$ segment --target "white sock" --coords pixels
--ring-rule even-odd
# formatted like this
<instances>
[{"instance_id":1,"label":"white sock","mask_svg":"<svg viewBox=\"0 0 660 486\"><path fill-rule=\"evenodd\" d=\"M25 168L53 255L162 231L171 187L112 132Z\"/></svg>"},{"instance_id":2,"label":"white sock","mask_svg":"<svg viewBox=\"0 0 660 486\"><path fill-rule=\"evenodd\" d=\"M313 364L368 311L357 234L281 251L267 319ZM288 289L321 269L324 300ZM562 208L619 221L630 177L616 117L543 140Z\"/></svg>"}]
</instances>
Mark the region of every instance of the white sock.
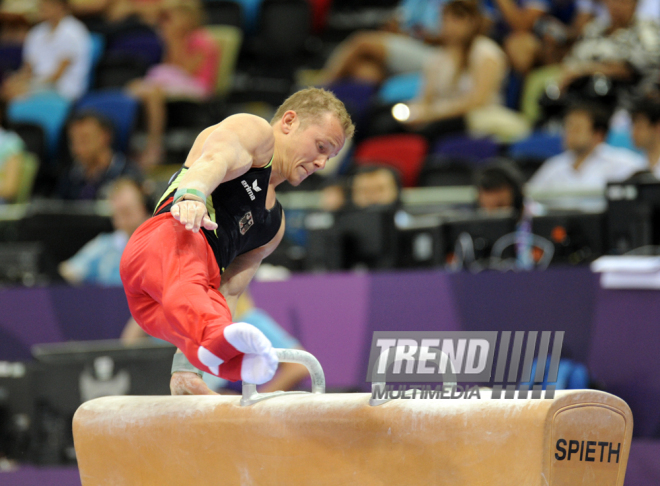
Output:
<instances>
[{"instance_id":1,"label":"white sock","mask_svg":"<svg viewBox=\"0 0 660 486\"><path fill-rule=\"evenodd\" d=\"M239 351L248 354L263 354L267 353L272 349L272 345L268 339L259 329L252 325L244 322L239 322L227 326L224 330L224 336L227 341Z\"/></svg>"},{"instance_id":2,"label":"white sock","mask_svg":"<svg viewBox=\"0 0 660 486\"><path fill-rule=\"evenodd\" d=\"M207 349L202 346L198 347L198 358L200 362L207 366L213 375L217 376L219 372L219 367L224 361L220 358Z\"/></svg>"},{"instance_id":3,"label":"white sock","mask_svg":"<svg viewBox=\"0 0 660 486\"><path fill-rule=\"evenodd\" d=\"M273 378L278 366L278 360L275 353L272 349L267 354L245 354L242 361L241 372L241 379L246 382L254 384L260 385L269 381Z\"/></svg>"}]
</instances>

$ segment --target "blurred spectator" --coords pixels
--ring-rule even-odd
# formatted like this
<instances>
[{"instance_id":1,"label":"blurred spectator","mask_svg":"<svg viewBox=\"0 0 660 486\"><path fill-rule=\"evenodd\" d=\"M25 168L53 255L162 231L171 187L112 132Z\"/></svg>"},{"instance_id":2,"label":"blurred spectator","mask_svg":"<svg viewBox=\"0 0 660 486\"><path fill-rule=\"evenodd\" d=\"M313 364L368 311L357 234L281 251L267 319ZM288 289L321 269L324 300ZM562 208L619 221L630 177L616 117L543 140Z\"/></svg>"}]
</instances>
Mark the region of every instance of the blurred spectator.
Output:
<instances>
[{"instance_id":1,"label":"blurred spectator","mask_svg":"<svg viewBox=\"0 0 660 486\"><path fill-rule=\"evenodd\" d=\"M577 11L578 11L576 24L580 31L590 21L595 19L607 22L610 14L605 4L602 0L577 0ZM651 20L657 23L660 22L660 5L657 0L638 0L636 10L636 16L641 19Z\"/></svg>"},{"instance_id":2,"label":"blurred spectator","mask_svg":"<svg viewBox=\"0 0 660 486\"><path fill-rule=\"evenodd\" d=\"M351 78L372 83L381 83L388 75L420 71L428 58L434 51L433 47L424 42L437 42L442 5L446 0L402 0L399 5L396 16L384 26L384 31L361 31L354 34L336 48L325 65L323 79L324 83L331 83L343 78Z\"/></svg>"},{"instance_id":3,"label":"blurred spectator","mask_svg":"<svg viewBox=\"0 0 660 486\"><path fill-rule=\"evenodd\" d=\"M162 156L162 138L166 122L166 99L183 98L199 101L209 98L214 91L220 53L217 44L209 34L202 28L203 9L198 0L179 0L164 11L160 22L161 32L165 45L165 59L163 63L151 68L144 79L133 81L128 88L129 92L141 100L145 107L147 119L148 143L141 162L145 167L158 163Z\"/></svg>"},{"instance_id":4,"label":"blurred spectator","mask_svg":"<svg viewBox=\"0 0 660 486\"><path fill-rule=\"evenodd\" d=\"M572 43L579 34L584 23L580 24L576 12L576 0L523 0L519 2L512 0L488 0L486 6L487 17L495 23L494 32L496 39L501 39L513 68L524 75L536 66L559 63Z\"/></svg>"},{"instance_id":5,"label":"blurred spectator","mask_svg":"<svg viewBox=\"0 0 660 486\"><path fill-rule=\"evenodd\" d=\"M127 159L125 155L119 152L114 152L112 147L113 135L113 125L108 119L93 111L83 111L73 116L68 125L68 134L70 149L74 160L68 171L61 176L58 182L57 194L64 199L95 199L105 197L108 184L121 176L125 176L140 180L142 176L138 167Z\"/></svg>"},{"instance_id":6,"label":"blurred spectator","mask_svg":"<svg viewBox=\"0 0 660 486\"><path fill-rule=\"evenodd\" d=\"M635 146L644 151L648 162L648 169L660 180L660 101L657 99L651 99L647 98L640 101L631 112L633 123L632 132L632 136Z\"/></svg>"},{"instance_id":7,"label":"blurred spectator","mask_svg":"<svg viewBox=\"0 0 660 486\"><path fill-rule=\"evenodd\" d=\"M660 64L660 27L652 20L635 17L637 0L603 0L610 16L606 19L595 19L585 27L583 36L573 47L563 63L563 68L559 84L561 88L565 88L579 78L596 74L601 74L614 80L637 84L636 81L657 77L657 69Z\"/></svg>"},{"instance_id":8,"label":"blurred spectator","mask_svg":"<svg viewBox=\"0 0 660 486\"><path fill-rule=\"evenodd\" d=\"M102 233L89 242L70 259L60 264L59 273L69 284L77 284L86 283L107 286L122 286L119 269L121 256L130 236L150 215L146 197L136 182L129 179L118 179L111 187L108 197L111 212L112 224L115 229L114 233Z\"/></svg>"},{"instance_id":9,"label":"blurred spectator","mask_svg":"<svg viewBox=\"0 0 660 486\"><path fill-rule=\"evenodd\" d=\"M162 8L163 1L159 0L69 0L73 13L77 16L83 17L96 16L100 16L109 24L117 24L122 23L130 19L135 19L149 25L156 26L159 14Z\"/></svg>"},{"instance_id":10,"label":"blurred spectator","mask_svg":"<svg viewBox=\"0 0 660 486\"><path fill-rule=\"evenodd\" d=\"M37 20L39 15L38 10L38 6L39 0L3 0L0 5L0 45L22 45L31 27Z\"/></svg>"},{"instance_id":11,"label":"blurred spectator","mask_svg":"<svg viewBox=\"0 0 660 486\"><path fill-rule=\"evenodd\" d=\"M582 104L571 107L565 116L564 137L564 145L567 151L549 159L541 166L528 183L528 187L538 190L589 189L604 189L607 182L624 180L632 174L645 168L647 164L641 156L627 149L615 148L604 143L609 123L609 114L606 109L597 105Z\"/></svg>"},{"instance_id":12,"label":"blurred spectator","mask_svg":"<svg viewBox=\"0 0 660 486\"><path fill-rule=\"evenodd\" d=\"M443 134L467 129L476 135L493 135L508 141L525 135L528 130L527 124L521 116L503 106L500 94L507 70L507 63L505 54L494 41L480 34L482 26L482 17L475 3L465 0L454 0L444 6L443 15L442 36L445 43L428 61L424 70L424 90L421 98L409 105L409 116L400 118L408 127L430 138L435 138Z\"/></svg>"},{"instance_id":13,"label":"blurred spectator","mask_svg":"<svg viewBox=\"0 0 660 486\"><path fill-rule=\"evenodd\" d=\"M0 125L0 204L6 202L11 202L16 196L20 187L22 167L22 155L25 150L24 142L16 133L4 130ZM0 109L0 115L2 114Z\"/></svg>"},{"instance_id":14,"label":"blurred spectator","mask_svg":"<svg viewBox=\"0 0 660 486\"><path fill-rule=\"evenodd\" d=\"M347 202L347 186L345 180L341 179L335 179L323 185L320 190L321 196L320 206L323 211L337 211L343 208Z\"/></svg>"},{"instance_id":15,"label":"blurred spectator","mask_svg":"<svg viewBox=\"0 0 660 486\"><path fill-rule=\"evenodd\" d=\"M501 161L497 161L489 164L477 172L475 180L475 185L478 192L478 207L488 212L493 212L502 209L514 209L519 215L523 210L523 194L522 190L523 182L523 177L519 170L512 164Z\"/></svg>"},{"instance_id":16,"label":"blurred spectator","mask_svg":"<svg viewBox=\"0 0 660 486\"><path fill-rule=\"evenodd\" d=\"M23 64L20 70L5 81L2 87L2 98L8 100L39 91L54 90L63 97L70 99L76 99L84 93L87 87L88 76L91 64L91 39L86 27L79 21L69 14L67 0L42 0L40 6L41 17L45 21L30 29L23 48Z\"/></svg>"},{"instance_id":17,"label":"blurred spectator","mask_svg":"<svg viewBox=\"0 0 660 486\"><path fill-rule=\"evenodd\" d=\"M381 166L365 166L358 169L351 182L351 202L354 207L359 208L364 208L377 205L383 206L392 205L396 205L400 204L401 184L398 174L392 168Z\"/></svg>"}]
</instances>

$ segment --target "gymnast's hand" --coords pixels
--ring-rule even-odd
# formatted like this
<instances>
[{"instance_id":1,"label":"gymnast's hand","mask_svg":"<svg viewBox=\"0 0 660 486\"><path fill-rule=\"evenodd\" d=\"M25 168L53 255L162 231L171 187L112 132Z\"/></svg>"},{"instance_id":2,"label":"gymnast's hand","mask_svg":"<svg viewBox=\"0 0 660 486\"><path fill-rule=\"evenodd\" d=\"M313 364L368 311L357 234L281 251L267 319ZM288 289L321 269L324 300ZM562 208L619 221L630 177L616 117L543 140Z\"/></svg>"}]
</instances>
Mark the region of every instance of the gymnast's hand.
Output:
<instances>
[{"instance_id":1,"label":"gymnast's hand","mask_svg":"<svg viewBox=\"0 0 660 486\"><path fill-rule=\"evenodd\" d=\"M211 231L216 229L219 226L209 218L205 203L197 199L187 199L182 199L172 206L171 213L175 219L185 226L186 230L190 230L197 233L201 227Z\"/></svg>"},{"instance_id":2,"label":"gymnast's hand","mask_svg":"<svg viewBox=\"0 0 660 486\"><path fill-rule=\"evenodd\" d=\"M172 373L170 384L170 390L172 395L215 395L219 394L212 391L198 374L192 372L182 371Z\"/></svg>"}]
</instances>

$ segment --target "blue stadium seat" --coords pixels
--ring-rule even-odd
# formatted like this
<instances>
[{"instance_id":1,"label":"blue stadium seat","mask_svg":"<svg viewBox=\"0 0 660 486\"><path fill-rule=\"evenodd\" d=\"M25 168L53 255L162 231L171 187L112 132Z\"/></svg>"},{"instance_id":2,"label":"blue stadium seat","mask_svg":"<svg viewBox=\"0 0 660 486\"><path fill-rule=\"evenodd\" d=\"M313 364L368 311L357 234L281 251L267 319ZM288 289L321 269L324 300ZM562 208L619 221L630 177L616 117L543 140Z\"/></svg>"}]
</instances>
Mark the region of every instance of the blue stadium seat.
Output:
<instances>
[{"instance_id":1,"label":"blue stadium seat","mask_svg":"<svg viewBox=\"0 0 660 486\"><path fill-rule=\"evenodd\" d=\"M125 153L127 152L131 133L134 127L138 110L138 101L119 90L108 90L106 91L92 92L83 97L76 105L75 111L88 110L93 110L97 111L105 116L113 122L115 126L115 136L114 145L116 149Z\"/></svg>"},{"instance_id":2,"label":"blue stadium seat","mask_svg":"<svg viewBox=\"0 0 660 486\"><path fill-rule=\"evenodd\" d=\"M380 101L386 104L391 104L399 102L405 102L417 97L421 91L422 87L422 77L421 73L407 73L391 77L384 82L381 87L378 94Z\"/></svg>"},{"instance_id":3,"label":"blue stadium seat","mask_svg":"<svg viewBox=\"0 0 660 486\"><path fill-rule=\"evenodd\" d=\"M91 33L91 65L88 80L88 90L90 90L94 84L94 78L97 66L99 62L103 55L105 47L105 39L103 35L98 33Z\"/></svg>"},{"instance_id":4,"label":"blue stadium seat","mask_svg":"<svg viewBox=\"0 0 660 486\"><path fill-rule=\"evenodd\" d=\"M43 92L32 95L28 98L15 100L8 105L7 112L7 118L10 123L31 123L42 127L46 136L47 144L47 154L49 159L53 159L57 155L63 127L69 113L71 106L71 101L58 95L56 92Z\"/></svg>"},{"instance_id":5,"label":"blue stadium seat","mask_svg":"<svg viewBox=\"0 0 660 486\"><path fill-rule=\"evenodd\" d=\"M444 137L437 141L432 150L431 154L438 156L448 157L456 160L460 159L466 162L475 163L497 156L499 151L497 143L488 138L472 138L466 135L451 135Z\"/></svg>"},{"instance_id":6,"label":"blue stadium seat","mask_svg":"<svg viewBox=\"0 0 660 486\"><path fill-rule=\"evenodd\" d=\"M108 44L107 48L107 52L116 53L124 53L141 59L150 66L155 65L161 62L163 51L163 46L159 37L154 33L150 32L140 31L141 32L127 33L115 36Z\"/></svg>"},{"instance_id":7,"label":"blue stadium seat","mask_svg":"<svg viewBox=\"0 0 660 486\"><path fill-rule=\"evenodd\" d=\"M3 74L7 72L15 71L19 69L22 63L22 45L18 44L14 44L10 45L4 45L0 46L0 81Z\"/></svg>"},{"instance_id":8,"label":"blue stadium seat","mask_svg":"<svg viewBox=\"0 0 660 486\"><path fill-rule=\"evenodd\" d=\"M367 116L368 116L372 98L376 91L376 87L372 84L345 80L342 80L331 85L328 89L339 99L345 104L346 108L357 127L362 127L367 125Z\"/></svg>"},{"instance_id":9,"label":"blue stadium seat","mask_svg":"<svg viewBox=\"0 0 660 486\"><path fill-rule=\"evenodd\" d=\"M242 8L244 27L245 34L255 34L258 26L261 10L261 5L264 0L237 0L237 2Z\"/></svg>"},{"instance_id":10,"label":"blue stadium seat","mask_svg":"<svg viewBox=\"0 0 660 486\"><path fill-rule=\"evenodd\" d=\"M573 389L588 389L590 380L589 372L585 365L569 359L561 358L559 364L557 378L557 382L548 382L548 377L550 362L550 358L548 358L544 372L544 376L542 385L544 390L548 384L555 384L556 390ZM531 375L532 379L536 375L537 359L535 358L532 365ZM525 385L532 386L533 382L521 382L521 385Z\"/></svg>"},{"instance_id":11,"label":"blue stadium seat","mask_svg":"<svg viewBox=\"0 0 660 486\"><path fill-rule=\"evenodd\" d=\"M614 147L625 148L643 155L643 151L639 150L634 144L630 130L617 130L611 129L608 133L608 135L606 139L606 143Z\"/></svg>"},{"instance_id":12,"label":"blue stadium seat","mask_svg":"<svg viewBox=\"0 0 660 486\"><path fill-rule=\"evenodd\" d=\"M562 140L561 135L555 135L542 132L535 132L527 138L511 145L509 149L509 154L513 159L524 158L546 159L559 154L563 151Z\"/></svg>"}]
</instances>

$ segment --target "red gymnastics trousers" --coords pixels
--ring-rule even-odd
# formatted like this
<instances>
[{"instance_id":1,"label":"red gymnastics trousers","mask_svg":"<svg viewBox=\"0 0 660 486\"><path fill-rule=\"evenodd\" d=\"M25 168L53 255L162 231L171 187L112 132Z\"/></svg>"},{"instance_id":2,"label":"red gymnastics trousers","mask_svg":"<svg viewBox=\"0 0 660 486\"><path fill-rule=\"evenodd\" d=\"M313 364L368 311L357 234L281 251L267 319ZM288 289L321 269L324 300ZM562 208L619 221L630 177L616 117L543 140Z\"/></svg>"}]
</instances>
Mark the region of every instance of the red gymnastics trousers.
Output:
<instances>
[{"instance_id":1,"label":"red gymnastics trousers","mask_svg":"<svg viewBox=\"0 0 660 486\"><path fill-rule=\"evenodd\" d=\"M136 322L151 336L170 342L183 352L190 362L199 369L232 381L241 379L259 384L270 380L277 367L277 359L269 341L260 331L246 323L232 323L231 312L224 297L219 291L221 276L215 257L203 233L189 231L168 212L151 218L140 226L131 237L122 255L120 271L131 313Z\"/></svg>"}]
</instances>

